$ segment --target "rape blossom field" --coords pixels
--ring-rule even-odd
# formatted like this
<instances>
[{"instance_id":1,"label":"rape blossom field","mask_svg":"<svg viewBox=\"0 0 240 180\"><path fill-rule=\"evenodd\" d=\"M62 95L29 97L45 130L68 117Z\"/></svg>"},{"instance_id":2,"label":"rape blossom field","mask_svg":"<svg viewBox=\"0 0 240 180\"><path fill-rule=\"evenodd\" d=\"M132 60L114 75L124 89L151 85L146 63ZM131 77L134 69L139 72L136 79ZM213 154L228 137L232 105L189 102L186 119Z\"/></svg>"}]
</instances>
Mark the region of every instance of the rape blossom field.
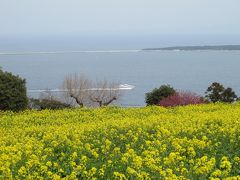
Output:
<instances>
[{"instance_id":1,"label":"rape blossom field","mask_svg":"<svg viewBox=\"0 0 240 180\"><path fill-rule=\"evenodd\" d=\"M225 178L234 179L240 179L240 104L231 104L233 105L219 104L198 105L172 108L151 107L137 108L118 108L114 107L94 109L69 109L63 110L25 111L20 113L6 112L0 112L0 179L221 179Z\"/></svg>"}]
</instances>

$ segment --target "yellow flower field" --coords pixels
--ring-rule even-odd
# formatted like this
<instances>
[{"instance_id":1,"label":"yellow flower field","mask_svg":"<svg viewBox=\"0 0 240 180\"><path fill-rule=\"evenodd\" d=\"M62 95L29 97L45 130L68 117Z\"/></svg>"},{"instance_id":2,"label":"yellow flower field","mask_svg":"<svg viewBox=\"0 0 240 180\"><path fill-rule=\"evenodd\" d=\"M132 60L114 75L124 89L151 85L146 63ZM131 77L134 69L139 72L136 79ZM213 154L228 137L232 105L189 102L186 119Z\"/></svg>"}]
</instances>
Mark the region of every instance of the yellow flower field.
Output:
<instances>
[{"instance_id":1,"label":"yellow flower field","mask_svg":"<svg viewBox=\"0 0 240 180\"><path fill-rule=\"evenodd\" d=\"M159 107L129 108L118 108L114 107L97 109L71 109L52 111L48 110L42 111L27 111L19 113L5 112L0 112L0 179L224 179L240 179L240 104L227 105L223 104L209 104L171 108L167 109Z\"/></svg>"}]
</instances>

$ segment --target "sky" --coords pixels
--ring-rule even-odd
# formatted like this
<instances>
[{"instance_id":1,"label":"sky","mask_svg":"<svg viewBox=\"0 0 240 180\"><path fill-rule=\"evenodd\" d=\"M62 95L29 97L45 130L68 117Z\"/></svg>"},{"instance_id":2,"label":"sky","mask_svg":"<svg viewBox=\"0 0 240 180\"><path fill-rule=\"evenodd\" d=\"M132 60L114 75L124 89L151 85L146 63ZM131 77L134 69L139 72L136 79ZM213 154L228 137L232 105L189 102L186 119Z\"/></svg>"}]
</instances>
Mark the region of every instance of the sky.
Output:
<instances>
[{"instance_id":1,"label":"sky","mask_svg":"<svg viewBox=\"0 0 240 180\"><path fill-rule=\"evenodd\" d=\"M240 23L239 19L240 15L240 0L0 0L0 52L10 51L65 50L79 50L120 49L134 49L154 47L160 47L190 45L213 45L240 44Z\"/></svg>"},{"instance_id":2,"label":"sky","mask_svg":"<svg viewBox=\"0 0 240 180\"><path fill-rule=\"evenodd\" d=\"M240 35L240 20L239 22L240 13L239 9L240 5L240 0L0 0L0 37L9 36L46 36L51 35L62 36L77 35L81 36L102 35L119 35L132 36L174 34L211 34Z\"/></svg>"}]
</instances>

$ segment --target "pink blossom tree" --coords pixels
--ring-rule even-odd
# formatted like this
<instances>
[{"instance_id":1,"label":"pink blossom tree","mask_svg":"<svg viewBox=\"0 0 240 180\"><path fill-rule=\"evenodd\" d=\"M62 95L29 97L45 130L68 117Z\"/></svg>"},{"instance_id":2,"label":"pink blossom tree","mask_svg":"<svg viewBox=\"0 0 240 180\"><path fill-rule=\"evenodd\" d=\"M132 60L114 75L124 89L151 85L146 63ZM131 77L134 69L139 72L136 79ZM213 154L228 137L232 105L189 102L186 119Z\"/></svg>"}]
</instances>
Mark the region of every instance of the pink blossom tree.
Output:
<instances>
[{"instance_id":1,"label":"pink blossom tree","mask_svg":"<svg viewBox=\"0 0 240 180\"><path fill-rule=\"evenodd\" d=\"M196 93L190 92L176 92L176 93L161 100L159 103L160 106L166 107L181 106L193 104L199 104L204 103L203 99L198 95Z\"/></svg>"}]
</instances>

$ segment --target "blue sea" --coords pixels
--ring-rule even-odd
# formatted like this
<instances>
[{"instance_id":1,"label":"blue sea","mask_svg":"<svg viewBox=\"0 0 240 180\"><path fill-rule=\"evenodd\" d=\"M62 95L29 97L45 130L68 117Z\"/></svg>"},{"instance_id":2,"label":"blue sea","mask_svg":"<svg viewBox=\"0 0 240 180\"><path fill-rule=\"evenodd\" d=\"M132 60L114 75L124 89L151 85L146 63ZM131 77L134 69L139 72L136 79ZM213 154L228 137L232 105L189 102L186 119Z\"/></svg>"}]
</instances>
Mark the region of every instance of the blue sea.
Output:
<instances>
[{"instance_id":1,"label":"blue sea","mask_svg":"<svg viewBox=\"0 0 240 180\"><path fill-rule=\"evenodd\" d=\"M106 50L104 51L81 51L77 52L67 51L47 53L32 53L0 54L0 65L3 70L12 72L26 79L28 90L53 89L61 89L65 75L72 73L83 73L92 80L99 79L97 80L105 79L122 84L128 84L136 87L131 90L124 90L121 98L118 104L125 106L141 106L145 105L144 99L145 93L164 84L168 84L179 90L186 90L195 92L202 95L210 84L215 81L222 83L225 86L230 86L240 95L240 51L154 51L118 50L110 51ZM37 94L29 92L29 96L37 97Z\"/></svg>"}]
</instances>

